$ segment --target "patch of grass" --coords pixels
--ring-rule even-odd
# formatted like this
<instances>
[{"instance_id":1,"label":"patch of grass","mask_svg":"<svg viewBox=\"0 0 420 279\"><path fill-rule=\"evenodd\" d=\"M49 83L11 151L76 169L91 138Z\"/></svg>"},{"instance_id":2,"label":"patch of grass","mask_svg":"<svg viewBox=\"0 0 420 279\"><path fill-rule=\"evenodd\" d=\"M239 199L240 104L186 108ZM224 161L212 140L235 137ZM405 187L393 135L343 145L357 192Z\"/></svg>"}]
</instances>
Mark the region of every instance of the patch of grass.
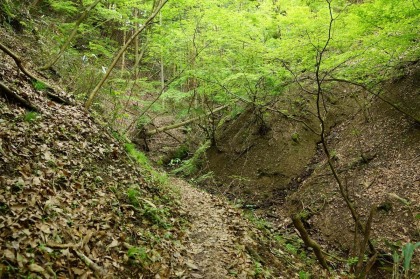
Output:
<instances>
[{"instance_id":1,"label":"patch of grass","mask_svg":"<svg viewBox=\"0 0 420 279\"><path fill-rule=\"evenodd\" d=\"M272 224L266 220L262 218L257 217L252 210L246 210L245 212L245 216L254 226L260 230L265 231L270 230L268 229L272 228Z\"/></svg>"},{"instance_id":2,"label":"patch of grass","mask_svg":"<svg viewBox=\"0 0 420 279\"><path fill-rule=\"evenodd\" d=\"M139 213L149 220L151 222L163 228L169 228L170 224L167 217L168 217L169 213L165 208L159 208L151 202L145 199L140 197L140 193L138 185L134 185L127 190L127 197L131 205L132 205L137 209Z\"/></svg>"},{"instance_id":3,"label":"patch of grass","mask_svg":"<svg viewBox=\"0 0 420 279\"><path fill-rule=\"evenodd\" d=\"M161 227L165 228L169 228L171 226L170 225L167 221L167 217L168 213L165 209L161 208L158 208L150 204L144 202L143 207L144 216L148 219L153 223L156 224Z\"/></svg>"},{"instance_id":4,"label":"patch of grass","mask_svg":"<svg viewBox=\"0 0 420 279\"><path fill-rule=\"evenodd\" d=\"M312 276L308 273L304 271L300 271L299 274L299 279L310 279L311 277Z\"/></svg>"},{"instance_id":5,"label":"patch of grass","mask_svg":"<svg viewBox=\"0 0 420 279\"><path fill-rule=\"evenodd\" d=\"M131 204L137 208L140 206L138 199L138 198L140 194L138 190L134 187L132 185L127 191L127 196Z\"/></svg>"},{"instance_id":6,"label":"patch of grass","mask_svg":"<svg viewBox=\"0 0 420 279\"><path fill-rule=\"evenodd\" d=\"M254 273L253 275L257 278L272 278L272 276L271 271L266 268L259 262L255 261L254 264Z\"/></svg>"},{"instance_id":7,"label":"patch of grass","mask_svg":"<svg viewBox=\"0 0 420 279\"><path fill-rule=\"evenodd\" d=\"M161 186L166 184L168 180L166 173L163 173L156 170L152 167L147 157L144 153L137 150L134 144L129 143L125 143L125 148L130 157L134 159L145 172L144 175L146 181L157 186Z\"/></svg>"}]
</instances>

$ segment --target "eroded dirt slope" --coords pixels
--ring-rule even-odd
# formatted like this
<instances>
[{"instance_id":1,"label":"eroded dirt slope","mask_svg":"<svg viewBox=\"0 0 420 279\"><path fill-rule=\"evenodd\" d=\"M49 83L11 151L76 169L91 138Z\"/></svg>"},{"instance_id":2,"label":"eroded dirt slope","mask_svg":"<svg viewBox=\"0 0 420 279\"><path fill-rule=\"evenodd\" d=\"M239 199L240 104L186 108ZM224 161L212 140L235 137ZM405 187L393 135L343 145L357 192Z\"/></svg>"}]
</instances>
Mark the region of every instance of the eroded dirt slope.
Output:
<instances>
[{"instance_id":1,"label":"eroded dirt slope","mask_svg":"<svg viewBox=\"0 0 420 279\"><path fill-rule=\"evenodd\" d=\"M334 151L337 167L340 176L346 184L350 197L365 222L370 206L378 207L378 211L373 220L372 229L372 237L380 250L390 252L390 248L386 243L403 243L420 241L420 222L417 216L420 212L420 125L383 102L377 100L368 110L366 115L359 113L335 128L329 139L330 149ZM320 211L309 220L311 230L323 240L338 246L343 251L352 251L354 226L349 212L337 191L337 187L324 160L318 163L313 174L300 186L299 190L288 197L286 204L276 207L277 215L287 216L287 209ZM406 76L385 85L385 97L419 118L420 114L420 68L418 64L407 69Z\"/></svg>"},{"instance_id":2,"label":"eroded dirt slope","mask_svg":"<svg viewBox=\"0 0 420 279\"><path fill-rule=\"evenodd\" d=\"M219 145L208 152L208 170L215 173L216 182L205 185L210 191L225 195L248 206L256 207L258 212L275 223L280 230L291 226L290 214L302 211L309 212L311 217L306 224L312 236L332 248L337 248L347 256L353 254L354 225L348 210L339 194L336 184L327 165L316 136L299 124L279 118L268 121L271 130L264 135L258 134L258 127L252 121L252 115L245 113L225 125L219 136ZM392 253L388 243L400 244L420 241L419 220L414 217L420 213L420 176L420 125L410 118L378 99L356 87L334 88L334 93L342 90L340 94L351 96L357 103L343 97L328 103L330 109L328 118L332 127L328 137L328 142L341 178L345 183L351 199L354 203L364 223L371 205L379 208L373 222L373 240L381 252ZM384 84L383 97L420 119L420 67L418 63L407 67L402 77ZM292 140L293 133L299 134L299 139Z\"/></svg>"}]
</instances>

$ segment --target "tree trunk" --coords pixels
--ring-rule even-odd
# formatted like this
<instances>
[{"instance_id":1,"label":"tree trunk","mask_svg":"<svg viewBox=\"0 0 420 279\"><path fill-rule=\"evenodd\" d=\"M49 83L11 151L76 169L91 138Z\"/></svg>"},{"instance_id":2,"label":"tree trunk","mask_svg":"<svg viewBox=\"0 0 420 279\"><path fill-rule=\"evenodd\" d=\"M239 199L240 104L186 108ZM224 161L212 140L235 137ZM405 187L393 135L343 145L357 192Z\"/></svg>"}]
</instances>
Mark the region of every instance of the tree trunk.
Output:
<instances>
[{"instance_id":1,"label":"tree trunk","mask_svg":"<svg viewBox=\"0 0 420 279\"><path fill-rule=\"evenodd\" d=\"M52 67L58 60L64 52L66 50L77 33L79 27L81 23L82 23L89 13L101 0L97 0L89 6L82 14L76 22L70 35L65 42L61 47L58 53L50 62L43 66L38 69L40 70L46 70Z\"/></svg>"},{"instance_id":2,"label":"tree trunk","mask_svg":"<svg viewBox=\"0 0 420 279\"><path fill-rule=\"evenodd\" d=\"M146 21L141 28L134 33L120 49L113 61L107 70L104 76L90 94L86 102L85 103L85 108L88 109L92 105L93 101L94 98L110 75L112 71L123 54L127 49L128 47L137 36L151 24L153 20L159 12L168 1L169 0L162 0L164 1L160 1L160 3L155 10Z\"/></svg>"},{"instance_id":3,"label":"tree trunk","mask_svg":"<svg viewBox=\"0 0 420 279\"><path fill-rule=\"evenodd\" d=\"M320 246L318 243L311 239L307 232L307 231L304 226L299 215L297 214L292 216L292 220L295 227L299 232L303 241L307 247L311 247L313 249L316 256L318 260L322 267L328 270L328 266Z\"/></svg>"},{"instance_id":4,"label":"tree trunk","mask_svg":"<svg viewBox=\"0 0 420 279\"><path fill-rule=\"evenodd\" d=\"M122 55L121 64L121 73L123 76L123 72L125 68L125 51ZM123 33L123 44L124 46L126 42L127 32L124 28Z\"/></svg>"}]
</instances>

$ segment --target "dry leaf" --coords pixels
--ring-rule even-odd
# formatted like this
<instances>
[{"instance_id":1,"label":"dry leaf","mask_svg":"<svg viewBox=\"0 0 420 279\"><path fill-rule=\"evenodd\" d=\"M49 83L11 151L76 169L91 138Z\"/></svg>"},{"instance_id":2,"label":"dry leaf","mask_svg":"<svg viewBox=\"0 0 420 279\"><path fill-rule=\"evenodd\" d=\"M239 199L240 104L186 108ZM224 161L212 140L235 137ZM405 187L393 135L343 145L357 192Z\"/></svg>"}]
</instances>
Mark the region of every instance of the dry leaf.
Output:
<instances>
[{"instance_id":1,"label":"dry leaf","mask_svg":"<svg viewBox=\"0 0 420 279\"><path fill-rule=\"evenodd\" d=\"M3 256L10 261L14 262L15 260L15 254L10 250L6 249L3 253Z\"/></svg>"}]
</instances>

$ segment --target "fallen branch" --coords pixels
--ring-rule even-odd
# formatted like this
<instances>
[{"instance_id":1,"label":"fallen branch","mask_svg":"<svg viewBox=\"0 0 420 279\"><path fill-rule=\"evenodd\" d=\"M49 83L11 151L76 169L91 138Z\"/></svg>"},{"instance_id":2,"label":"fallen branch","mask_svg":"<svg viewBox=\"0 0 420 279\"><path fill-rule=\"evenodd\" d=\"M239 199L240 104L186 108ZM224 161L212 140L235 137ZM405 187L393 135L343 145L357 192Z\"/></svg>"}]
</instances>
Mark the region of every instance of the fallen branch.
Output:
<instances>
[{"instance_id":1,"label":"fallen branch","mask_svg":"<svg viewBox=\"0 0 420 279\"><path fill-rule=\"evenodd\" d=\"M66 243L62 244L63 243L57 243L50 241L49 240L46 244L46 246L50 247L51 248L65 249L70 248L74 248L79 246L79 244L70 243Z\"/></svg>"},{"instance_id":2,"label":"fallen branch","mask_svg":"<svg viewBox=\"0 0 420 279\"><path fill-rule=\"evenodd\" d=\"M102 268L85 255L79 251L75 249L72 249L75 254L83 261L85 265L89 267L95 274L98 278L105 278L107 274L107 272Z\"/></svg>"},{"instance_id":3,"label":"fallen branch","mask_svg":"<svg viewBox=\"0 0 420 279\"><path fill-rule=\"evenodd\" d=\"M64 104L68 105L72 105L73 103L69 100L65 98L53 93L58 91L57 89L44 80L36 76L24 67L22 60L19 56L4 45L0 42L0 50L2 50L3 51L13 59L20 70L28 77L32 80L41 82L50 90L46 92L47 97L53 101Z\"/></svg>"},{"instance_id":4,"label":"fallen branch","mask_svg":"<svg viewBox=\"0 0 420 279\"><path fill-rule=\"evenodd\" d=\"M146 136L150 136L160 132L163 132L181 127L191 123L197 121L214 113L222 110L228 107L228 105L224 105L224 106L219 107L210 112L207 113L184 121L163 127L147 131L144 132L145 137Z\"/></svg>"},{"instance_id":5,"label":"fallen branch","mask_svg":"<svg viewBox=\"0 0 420 279\"><path fill-rule=\"evenodd\" d=\"M16 102L18 103L25 108L29 109L29 110L37 112L40 112L40 109L35 106L30 102L26 100L13 91L4 84L1 81L0 84L0 91L6 98L8 97L12 99Z\"/></svg>"}]
</instances>

